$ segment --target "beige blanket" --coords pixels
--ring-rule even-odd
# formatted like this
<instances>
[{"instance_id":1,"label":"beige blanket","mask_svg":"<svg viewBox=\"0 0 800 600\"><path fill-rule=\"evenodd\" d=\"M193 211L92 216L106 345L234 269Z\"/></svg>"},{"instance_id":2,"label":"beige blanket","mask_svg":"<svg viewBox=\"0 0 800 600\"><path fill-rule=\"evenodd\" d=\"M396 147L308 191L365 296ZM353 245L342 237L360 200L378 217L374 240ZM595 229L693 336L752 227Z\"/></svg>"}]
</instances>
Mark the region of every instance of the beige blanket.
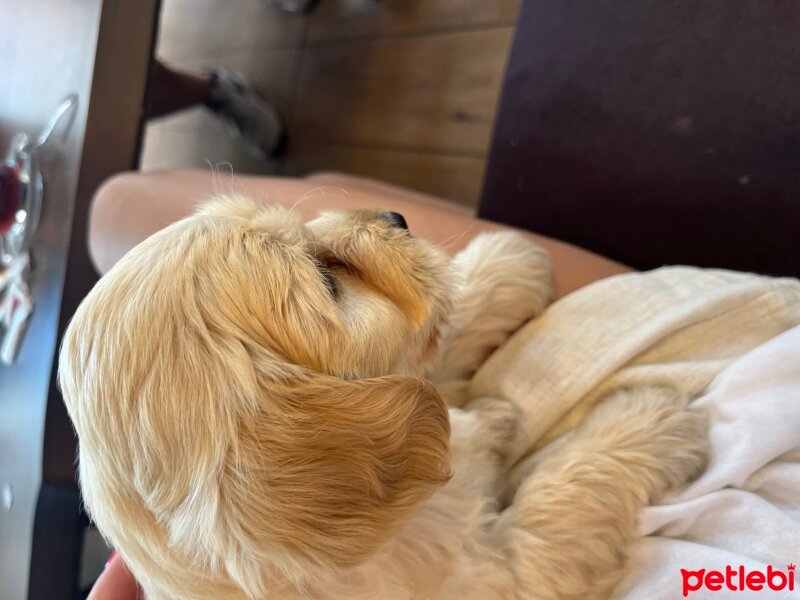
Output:
<instances>
[{"instance_id":1,"label":"beige blanket","mask_svg":"<svg viewBox=\"0 0 800 600\"><path fill-rule=\"evenodd\" d=\"M471 386L473 393L504 397L516 403L524 414L527 437L517 450L520 457L548 443L577 424L606 390L622 385L663 382L678 386L693 395L699 395L717 375L736 358L800 323L800 280L763 277L751 274L683 267L668 267L649 272L625 274L596 282L554 303L541 317L530 322L489 358L476 374Z\"/></svg>"}]
</instances>

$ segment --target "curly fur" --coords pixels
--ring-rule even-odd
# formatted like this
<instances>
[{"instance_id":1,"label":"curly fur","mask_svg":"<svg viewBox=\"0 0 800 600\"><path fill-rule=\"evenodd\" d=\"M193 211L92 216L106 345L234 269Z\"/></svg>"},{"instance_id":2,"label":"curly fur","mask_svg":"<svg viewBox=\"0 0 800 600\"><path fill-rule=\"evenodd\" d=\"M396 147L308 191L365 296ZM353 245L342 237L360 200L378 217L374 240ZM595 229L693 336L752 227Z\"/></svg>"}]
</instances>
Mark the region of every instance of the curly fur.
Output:
<instances>
[{"instance_id":1,"label":"curly fur","mask_svg":"<svg viewBox=\"0 0 800 600\"><path fill-rule=\"evenodd\" d=\"M518 438L519 418L511 404L496 398L468 399L464 383L489 353L521 323L543 311L552 291L546 255L515 234L483 234L453 261L372 211L333 212L305 225L291 210L266 208L244 197L219 198L137 246L102 279L78 310L66 334L60 358L60 385L80 440L80 474L85 503L99 529L118 548L150 599L374 598L583 598L607 596L624 572L625 546L634 534L637 512L651 499L697 474L704 461L703 418L672 390L653 388L620 392L597 410L584 425L516 471L526 475L508 488L508 451ZM469 404L466 410L447 408L442 395L452 404ZM440 386L418 378L424 372Z\"/></svg>"}]
</instances>

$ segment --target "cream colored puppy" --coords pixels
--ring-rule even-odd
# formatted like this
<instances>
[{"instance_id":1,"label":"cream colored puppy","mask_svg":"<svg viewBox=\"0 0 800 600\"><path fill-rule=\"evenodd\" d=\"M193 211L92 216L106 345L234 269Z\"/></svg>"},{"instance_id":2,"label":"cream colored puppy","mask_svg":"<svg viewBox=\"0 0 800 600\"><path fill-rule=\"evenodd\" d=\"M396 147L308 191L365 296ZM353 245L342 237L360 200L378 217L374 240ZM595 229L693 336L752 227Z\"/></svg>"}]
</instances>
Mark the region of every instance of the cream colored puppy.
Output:
<instances>
[{"instance_id":1,"label":"cream colored puppy","mask_svg":"<svg viewBox=\"0 0 800 600\"><path fill-rule=\"evenodd\" d=\"M468 379L486 355L523 321L542 310L551 292L545 255L515 234L483 235L451 263L434 247L410 235L398 214L361 211L333 212L305 225L297 214L239 198L222 198L148 239L125 256L100 282L81 305L67 331L60 359L60 384L80 440L80 472L85 504L99 528L119 550L150 599L238 599L583 598L607 596L623 573L625 544L634 534L637 512L652 498L692 477L702 467L705 447L703 417L683 408L686 402L668 389L618 393L533 468L507 509L496 513L518 427L515 408L497 399L474 399L466 411L447 408L435 385L418 377L426 372L464 404L466 385L445 381Z\"/></svg>"}]
</instances>

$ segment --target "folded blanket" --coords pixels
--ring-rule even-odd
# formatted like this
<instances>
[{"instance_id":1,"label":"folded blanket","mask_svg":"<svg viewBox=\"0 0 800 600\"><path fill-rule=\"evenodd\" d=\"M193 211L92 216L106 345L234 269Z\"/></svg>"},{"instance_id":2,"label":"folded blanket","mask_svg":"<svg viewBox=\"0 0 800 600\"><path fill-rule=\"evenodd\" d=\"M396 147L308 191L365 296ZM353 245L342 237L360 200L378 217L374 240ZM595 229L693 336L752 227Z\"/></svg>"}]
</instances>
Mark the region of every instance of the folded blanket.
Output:
<instances>
[{"instance_id":1,"label":"folded blanket","mask_svg":"<svg viewBox=\"0 0 800 600\"><path fill-rule=\"evenodd\" d=\"M625 274L602 280L568 295L549 307L542 316L528 323L490 357L478 371L471 384L471 394L504 397L516 403L522 411L527 434L517 450L520 457L543 446L578 424L601 396L610 388L640 383L667 383L699 396L715 376L739 356L800 323L800 281L786 278L778 279L742 273L684 267L668 267L645 273Z\"/></svg>"},{"instance_id":2,"label":"folded blanket","mask_svg":"<svg viewBox=\"0 0 800 600\"><path fill-rule=\"evenodd\" d=\"M746 598L758 591L715 591L697 583L700 569L726 571L726 567L737 569L766 571L768 565L787 573L787 563L800 561L800 327L800 292L800 282L725 271L673 267L605 279L565 297L519 331L482 366L472 382L472 393L506 397L522 410L527 436L516 450L520 458L540 448L579 423L609 388L639 383L666 383L682 388L710 409L712 456L708 471L679 496L645 511L641 526L643 537L635 550L631 578L618 595L628 600L689 597ZM795 592L768 590L769 597L800 597L800 584Z\"/></svg>"}]
</instances>

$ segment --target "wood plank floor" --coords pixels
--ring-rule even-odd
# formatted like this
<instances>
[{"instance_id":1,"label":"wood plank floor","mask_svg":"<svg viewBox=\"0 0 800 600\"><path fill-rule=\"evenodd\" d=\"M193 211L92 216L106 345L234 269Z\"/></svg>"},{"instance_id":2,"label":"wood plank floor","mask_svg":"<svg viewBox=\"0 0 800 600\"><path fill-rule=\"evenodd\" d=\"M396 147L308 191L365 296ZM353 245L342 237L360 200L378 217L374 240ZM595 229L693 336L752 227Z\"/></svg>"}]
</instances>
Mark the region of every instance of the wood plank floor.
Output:
<instances>
[{"instance_id":1,"label":"wood plank floor","mask_svg":"<svg viewBox=\"0 0 800 600\"><path fill-rule=\"evenodd\" d=\"M373 177L473 206L479 197L492 127L519 0L321 0L310 16L286 15L269 0L165 0L157 55L168 64L196 73L216 66L235 70L249 77L287 120L291 144L285 157L269 163L252 159L211 114L200 108L150 122L146 133L143 160L144 169L229 163L239 172L301 176L318 170L335 170Z\"/></svg>"}]
</instances>

